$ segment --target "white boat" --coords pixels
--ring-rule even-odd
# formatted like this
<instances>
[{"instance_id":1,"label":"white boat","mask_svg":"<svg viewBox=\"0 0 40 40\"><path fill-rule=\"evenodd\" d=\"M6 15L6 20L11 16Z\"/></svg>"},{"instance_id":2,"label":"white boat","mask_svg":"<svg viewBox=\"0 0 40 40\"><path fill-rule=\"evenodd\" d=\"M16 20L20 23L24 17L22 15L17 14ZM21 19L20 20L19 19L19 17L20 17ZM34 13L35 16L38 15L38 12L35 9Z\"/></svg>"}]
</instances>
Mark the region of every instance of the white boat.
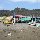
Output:
<instances>
[{"instance_id":1,"label":"white boat","mask_svg":"<svg viewBox=\"0 0 40 40\"><path fill-rule=\"evenodd\" d=\"M36 23L36 27L40 27L40 23Z\"/></svg>"},{"instance_id":2,"label":"white boat","mask_svg":"<svg viewBox=\"0 0 40 40\"><path fill-rule=\"evenodd\" d=\"M36 22L34 22L30 25L35 26L36 26Z\"/></svg>"},{"instance_id":3,"label":"white boat","mask_svg":"<svg viewBox=\"0 0 40 40\"><path fill-rule=\"evenodd\" d=\"M30 25L33 24L33 21L32 19L32 22L27 23Z\"/></svg>"},{"instance_id":4,"label":"white boat","mask_svg":"<svg viewBox=\"0 0 40 40\"><path fill-rule=\"evenodd\" d=\"M36 26L36 19L35 17L35 21L30 25L35 26Z\"/></svg>"}]
</instances>

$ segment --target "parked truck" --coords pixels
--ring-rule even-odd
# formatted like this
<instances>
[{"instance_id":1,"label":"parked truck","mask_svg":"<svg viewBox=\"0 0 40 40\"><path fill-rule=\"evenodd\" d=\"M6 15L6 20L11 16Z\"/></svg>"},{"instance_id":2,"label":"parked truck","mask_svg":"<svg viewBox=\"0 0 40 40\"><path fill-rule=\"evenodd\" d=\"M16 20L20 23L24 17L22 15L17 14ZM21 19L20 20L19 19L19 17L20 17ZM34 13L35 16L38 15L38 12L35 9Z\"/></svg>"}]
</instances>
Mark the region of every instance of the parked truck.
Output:
<instances>
[{"instance_id":1,"label":"parked truck","mask_svg":"<svg viewBox=\"0 0 40 40\"><path fill-rule=\"evenodd\" d=\"M13 16L9 16L7 17L3 20L4 25L5 24L12 24L13 22Z\"/></svg>"}]
</instances>

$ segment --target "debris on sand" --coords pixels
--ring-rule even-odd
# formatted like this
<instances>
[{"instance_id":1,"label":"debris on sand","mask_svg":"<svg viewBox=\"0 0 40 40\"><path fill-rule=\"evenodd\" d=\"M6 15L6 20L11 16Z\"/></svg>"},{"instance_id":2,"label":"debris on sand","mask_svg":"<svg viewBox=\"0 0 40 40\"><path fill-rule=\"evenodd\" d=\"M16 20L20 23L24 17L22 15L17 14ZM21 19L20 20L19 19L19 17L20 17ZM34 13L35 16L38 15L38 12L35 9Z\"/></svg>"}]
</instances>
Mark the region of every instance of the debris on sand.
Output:
<instances>
[{"instance_id":1,"label":"debris on sand","mask_svg":"<svg viewBox=\"0 0 40 40\"><path fill-rule=\"evenodd\" d=\"M5 37L7 37L6 35Z\"/></svg>"},{"instance_id":2,"label":"debris on sand","mask_svg":"<svg viewBox=\"0 0 40 40\"><path fill-rule=\"evenodd\" d=\"M6 32L6 29L3 29L4 32Z\"/></svg>"},{"instance_id":3,"label":"debris on sand","mask_svg":"<svg viewBox=\"0 0 40 40\"><path fill-rule=\"evenodd\" d=\"M21 37L16 37L19 39Z\"/></svg>"},{"instance_id":4,"label":"debris on sand","mask_svg":"<svg viewBox=\"0 0 40 40\"><path fill-rule=\"evenodd\" d=\"M22 30L21 29L21 31L22 31Z\"/></svg>"},{"instance_id":5,"label":"debris on sand","mask_svg":"<svg viewBox=\"0 0 40 40\"><path fill-rule=\"evenodd\" d=\"M0 32L3 32L3 30L0 30Z\"/></svg>"},{"instance_id":6,"label":"debris on sand","mask_svg":"<svg viewBox=\"0 0 40 40\"><path fill-rule=\"evenodd\" d=\"M8 33L8 36L11 36L11 33Z\"/></svg>"},{"instance_id":7,"label":"debris on sand","mask_svg":"<svg viewBox=\"0 0 40 40\"><path fill-rule=\"evenodd\" d=\"M31 31L35 33L35 30Z\"/></svg>"}]
</instances>

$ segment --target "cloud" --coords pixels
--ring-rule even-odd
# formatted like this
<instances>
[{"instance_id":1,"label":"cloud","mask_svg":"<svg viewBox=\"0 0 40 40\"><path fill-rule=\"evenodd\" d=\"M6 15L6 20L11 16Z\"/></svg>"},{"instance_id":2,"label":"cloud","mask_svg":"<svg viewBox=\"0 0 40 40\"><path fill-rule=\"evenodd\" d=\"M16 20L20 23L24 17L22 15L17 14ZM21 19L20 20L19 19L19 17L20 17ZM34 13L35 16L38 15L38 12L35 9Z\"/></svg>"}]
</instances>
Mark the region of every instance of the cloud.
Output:
<instances>
[{"instance_id":1,"label":"cloud","mask_svg":"<svg viewBox=\"0 0 40 40\"><path fill-rule=\"evenodd\" d=\"M40 0L9 0L7 1L16 2L22 2L20 1L24 2L22 1L27 2L40 2Z\"/></svg>"}]
</instances>

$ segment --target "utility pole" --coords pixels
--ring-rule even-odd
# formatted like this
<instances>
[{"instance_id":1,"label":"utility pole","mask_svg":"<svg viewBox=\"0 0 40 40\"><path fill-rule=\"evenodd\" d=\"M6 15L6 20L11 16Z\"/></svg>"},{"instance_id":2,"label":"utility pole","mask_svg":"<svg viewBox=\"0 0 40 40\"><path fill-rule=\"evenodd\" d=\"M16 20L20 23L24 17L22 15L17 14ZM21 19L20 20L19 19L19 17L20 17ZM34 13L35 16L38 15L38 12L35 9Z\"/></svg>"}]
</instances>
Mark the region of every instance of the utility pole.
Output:
<instances>
[{"instance_id":1,"label":"utility pole","mask_svg":"<svg viewBox=\"0 0 40 40\"><path fill-rule=\"evenodd\" d=\"M15 23L15 11L14 13L14 25Z\"/></svg>"},{"instance_id":2,"label":"utility pole","mask_svg":"<svg viewBox=\"0 0 40 40\"><path fill-rule=\"evenodd\" d=\"M32 23L33 21L33 14L32 16Z\"/></svg>"}]
</instances>

